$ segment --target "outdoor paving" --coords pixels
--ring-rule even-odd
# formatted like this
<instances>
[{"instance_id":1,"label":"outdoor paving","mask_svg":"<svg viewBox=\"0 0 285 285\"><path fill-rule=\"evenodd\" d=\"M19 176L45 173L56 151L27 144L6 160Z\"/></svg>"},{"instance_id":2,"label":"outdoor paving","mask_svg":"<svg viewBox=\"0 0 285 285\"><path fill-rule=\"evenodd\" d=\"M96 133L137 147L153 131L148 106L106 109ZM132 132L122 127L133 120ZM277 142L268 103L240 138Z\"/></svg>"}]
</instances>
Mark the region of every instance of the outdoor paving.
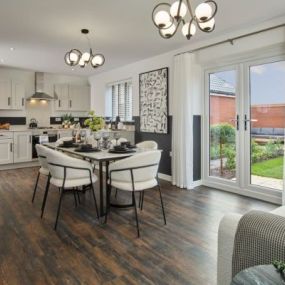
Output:
<instances>
[{"instance_id":1,"label":"outdoor paving","mask_svg":"<svg viewBox=\"0 0 285 285\"><path fill-rule=\"evenodd\" d=\"M251 184L274 189L283 190L283 187L285 187L283 184L283 180L279 179L264 177L257 176L255 175L251 175Z\"/></svg>"}]
</instances>

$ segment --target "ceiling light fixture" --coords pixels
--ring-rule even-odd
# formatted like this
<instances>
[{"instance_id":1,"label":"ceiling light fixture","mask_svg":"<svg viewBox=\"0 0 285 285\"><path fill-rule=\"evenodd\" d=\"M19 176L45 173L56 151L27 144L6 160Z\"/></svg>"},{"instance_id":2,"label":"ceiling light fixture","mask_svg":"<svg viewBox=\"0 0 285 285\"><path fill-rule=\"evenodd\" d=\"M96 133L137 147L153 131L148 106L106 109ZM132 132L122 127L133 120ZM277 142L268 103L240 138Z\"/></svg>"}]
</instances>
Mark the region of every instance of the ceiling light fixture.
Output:
<instances>
[{"instance_id":1,"label":"ceiling light fixture","mask_svg":"<svg viewBox=\"0 0 285 285\"><path fill-rule=\"evenodd\" d=\"M178 0L171 5L168 3L161 3L155 6L152 13L152 18L154 25L158 28L160 36L166 39L172 38L176 33L181 23L182 25L182 33L189 41L196 32L197 27L202 31L208 33L212 32L215 28L215 22L214 17L217 13L218 7L214 0L206 0L205 2L198 5L194 13L191 5L189 0ZM189 12L189 15L186 13Z\"/></svg>"},{"instance_id":2,"label":"ceiling light fixture","mask_svg":"<svg viewBox=\"0 0 285 285\"><path fill-rule=\"evenodd\" d=\"M96 68L101 66L104 64L105 60L104 56L101 54L93 54L92 47L91 49L90 39L88 38L89 30L87 29L82 29L81 32L84 36L85 35L88 42L89 47L89 51L86 51L82 53L79 49L74 48L65 54L64 59L66 64L70 66L74 66L78 65L82 68L86 67L89 62L93 68Z\"/></svg>"}]
</instances>

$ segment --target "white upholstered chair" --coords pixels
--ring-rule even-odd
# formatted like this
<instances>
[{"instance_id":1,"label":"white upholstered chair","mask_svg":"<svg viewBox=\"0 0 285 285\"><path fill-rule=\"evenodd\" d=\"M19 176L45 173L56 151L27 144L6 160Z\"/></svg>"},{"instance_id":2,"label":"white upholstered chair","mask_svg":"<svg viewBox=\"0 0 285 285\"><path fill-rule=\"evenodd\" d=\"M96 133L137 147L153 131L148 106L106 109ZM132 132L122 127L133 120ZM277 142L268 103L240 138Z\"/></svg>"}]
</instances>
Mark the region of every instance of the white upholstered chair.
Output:
<instances>
[{"instance_id":1,"label":"white upholstered chair","mask_svg":"<svg viewBox=\"0 0 285 285\"><path fill-rule=\"evenodd\" d=\"M73 191L75 196L75 191L81 191L80 188L82 186L90 185L92 192L96 209L97 217L99 217L96 199L93 183L97 182L97 178L93 171L92 165L88 162L83 160L71 157L65 154L55 150L47 149L46 153L47 155L48 168L50 172L50 176L49 183L59 188L60 190L60 195L55 224L54 229L56 230L61 207L62 199L64 194L68 191ZM42 209L42 216L43 216L49 189L49 184L45 193Z\"/></svg>"},{"instance_id":2,"label":"white upholstered chair","mask_svg":"<svg viewBox=\"0 0 285 285\"><path fill-rule=\"evenodd\" d=\"M156 142L154 141L144 141L142 142L136 144L136 145L138 149L142 149L146 150L144 149L151 150L157 150L158 148L158 146Z\"/></svg>"},{"instance_id":3,"label":"white upholstered chair","mask_svg":"<svg viewBox=\"0 0 285 285\"><path fill-rule=\"evenodd\" d=\"M38 157L39 162L40 164L40 168L38 172L32 198L32 204L34 201L35 197L39 180L41 174L47 177L49 176L49 172L48 165L46 157L46 147L43 146L39 144L36 144L36 149ZM48 179L47 180L48 182Z\"/></svg>"},{"instance_id":4,"label":"white upholstered chair","mask_svg":"<svg viewBox=\"0 0 285 285\"><path fill-rule=\"evenodd\" d=\"M159 182L157 177L159 164L160 162L161 152L157 150L137 154L125 159L120 160L111 164L109 168L109 182L108 180L109 188L107 194L107 213L110 203L110 196L112 187L125 191L132 193L132 197L136 220L138 238L140 236L139 223L138 219L136 202L135 195L136 192L139 192L156 187L157 187L159 193L163 216L164 222L166 225L166 220L163 203ZM107 214L106 212L106 222L107 220Z\"/></svg>"}]
</instances>

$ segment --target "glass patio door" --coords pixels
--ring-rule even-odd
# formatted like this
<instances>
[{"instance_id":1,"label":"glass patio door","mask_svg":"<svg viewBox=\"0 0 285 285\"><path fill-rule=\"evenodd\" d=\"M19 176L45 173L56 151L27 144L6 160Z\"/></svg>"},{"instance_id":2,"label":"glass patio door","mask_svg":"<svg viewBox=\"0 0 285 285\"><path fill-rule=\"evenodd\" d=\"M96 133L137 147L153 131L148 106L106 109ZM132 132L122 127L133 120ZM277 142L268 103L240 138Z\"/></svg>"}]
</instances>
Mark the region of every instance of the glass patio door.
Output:
<instances>
[{"instance_id":1,"label":"glass patio door","mask_svg":"<svg viewBox=\"0 0 285 285\"><path fill-rule=\"evenodd\" d=\"M244 116L244 122L245 136L246 140L245 145L247 152L250 158L247 162L245 169L247 169L246 177L247 187L260 191L282 191L284 186L283 182L284 168L284 147L285 125L285 60L276 59L274 60L262 61L245 65L248 77L248 91L246 95L247 109Z\"/></svg>"},{"instance_id":2,"label":"glass patio door","mask_svg":"<svg viewBox=\"0 0 285 285\"><path fill-rule=\"evenodd\" d=\"M209 116L208 117L208 157L207 170L209 179L215 180L223 183L232 184L236 184L238 175L238 141L239 124L238 107L239 103L238 88L238 68L230 68L225 70L209 72L207 75L208 103Z\"/></svg>"}]
</instances>

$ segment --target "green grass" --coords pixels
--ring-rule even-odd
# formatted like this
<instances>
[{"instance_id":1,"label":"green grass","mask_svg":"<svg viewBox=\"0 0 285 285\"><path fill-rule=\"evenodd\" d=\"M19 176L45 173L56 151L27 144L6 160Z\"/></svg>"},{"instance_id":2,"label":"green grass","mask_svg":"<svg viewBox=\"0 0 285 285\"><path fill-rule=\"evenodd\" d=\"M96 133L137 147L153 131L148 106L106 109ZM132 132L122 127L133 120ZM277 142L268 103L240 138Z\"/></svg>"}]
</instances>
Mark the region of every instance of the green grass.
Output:
<instances>
[{"instance_id":1,"label":"green grass","mask_svg":"<svg viewBox=\"0 0 285 285\"><path fill-rule=\"evenodd\" d=\"M261 162L255 163L252 166L251 171L253 175L257 175L257 176L273 178L279 179L283 179L283 156L277 158L266 160Z\"/></svg>"}]
</instances>

